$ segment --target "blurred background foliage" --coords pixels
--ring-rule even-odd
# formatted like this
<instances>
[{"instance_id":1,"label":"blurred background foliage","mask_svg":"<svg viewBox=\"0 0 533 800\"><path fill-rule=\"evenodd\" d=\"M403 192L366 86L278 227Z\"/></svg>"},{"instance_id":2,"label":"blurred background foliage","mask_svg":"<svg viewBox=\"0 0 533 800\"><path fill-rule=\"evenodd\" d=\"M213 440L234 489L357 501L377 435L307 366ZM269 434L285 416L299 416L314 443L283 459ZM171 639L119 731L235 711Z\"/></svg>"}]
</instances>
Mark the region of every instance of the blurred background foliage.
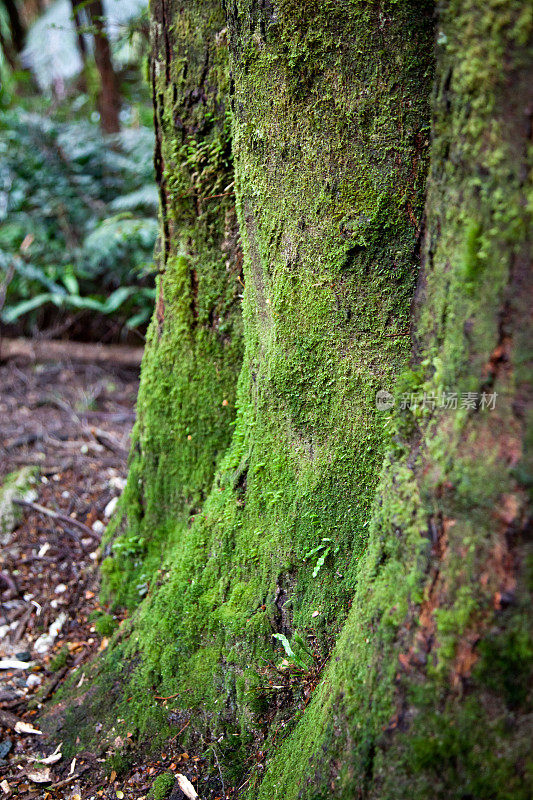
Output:
<instances>
[{"instance_id":1,"label":"blurred background foliage","mask_svg":"<svg viewBox=\"0 0 533 800\"><path fill-rule=\"evenodd\" d=\"M153 252L157 237L157 193L153 170L152 105L147 81L149 40L146 0L55 0L0 0L0 318L4 333L105 341L134 340L142 336L152 310L154 291Z\"/></svg>"}]
</instances>

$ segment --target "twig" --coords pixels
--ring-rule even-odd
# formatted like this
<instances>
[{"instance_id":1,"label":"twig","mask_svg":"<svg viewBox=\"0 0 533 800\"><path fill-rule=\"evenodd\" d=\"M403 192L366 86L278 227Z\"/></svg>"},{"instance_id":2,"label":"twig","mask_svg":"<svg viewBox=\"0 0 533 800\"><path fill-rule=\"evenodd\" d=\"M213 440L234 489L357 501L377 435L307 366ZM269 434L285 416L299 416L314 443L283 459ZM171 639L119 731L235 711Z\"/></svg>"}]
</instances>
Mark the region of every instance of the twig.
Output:
<instances>
[{"instance_id":1,"label":"twig","mask_svg":"<svg viewBox=\"0 0 533 800\"><path fill-rule=\"evenodd\" d=\"M173 736L171 741L173 741L179 737L189 725L190 723L190 718L174 737Z\"/></svg>"},{"instance_id":2,"label":"twig","mask_svg":"<svg viewBox=\"0 0 533 800\"><path fill-rule=\"evenodd\" d=\"M82 768L76 773L58 782L47 787L45 791L54 791L63 787L75 780L90 769L89 765Z\"/></svg>"},{"instance_id":3,"label":"twig","mask_svg":"<svg viewBox=\"0 0 533 800\"><path fill-rule=\"evenodd\" d=\"M33 502L15 498L14 503L22 507L30 508L44 515L62 522L67 525L71 525L78 528L80 530L87 536L100 543L100 538L93 530L83 523L75 519L51 510ZM76 537L75 537L78 542L80 540ZM71 531L69 535L73 535Z\"/></svg>"},{"instance_id":4,"label":"twig","mask_svg":"<svg viewBox=\"0 0 533 800\"><path fill-rule=\"evenodd\" d=\"M224 197L233 195L235 193L232 191L228 191L230 192L226 192L203 197L200 197L200 202L206 200Z\"/></svg>"},{"instance_id":5,"label":"twig","mask_svg":"<svg viewBox=\"0 0 533 800\"><path fill-rule=\"evenodd\" d=\"M161 696L154 696L154 699L159 700L166 700L173 699L179 696L179 693L175 694L174 694L167 697Z\"/></svg>"},{"instance_id":6,"label":"twig","mask_svg":"<svg viewBox=\"0 0 533 800\"><path fill-rule=\"evenodd\" d=\"M219 773L220 778L222 786L224 799L225 800L226 796L226 793L225 786L218 758L216 753L216 749L214 745L213 746L213 752Z\"/></svg>"},{"instance_id":7,"label":"twig","mask_svg":"<svg viewBox=\"0 0 533 800\"><path fill-rule=\"evenodd\" d=\"M17 644L22 637L28 624L32 614L33 608L30 606L25 612L18 624L14 633L12 640L13 644Z\"/></svg>"},{"instance_id":8,"label":"twig","mask_svg":"<svg viewBox=\"0 0 533 800\"><path fill-rule=\"evenodd\" d=\"M4 582L9 589L13 592L15 596L20 595L20 590L17 584L16 580L7 573L2 571L0 574L0 580Z\"/></svg>"},{"instance_id":9,"label":"twig","mask_svg":"<svg viewBox=\"0 0 533 800\"><path fill-rule=\"evenodd\" d=\"M94 437L98 443L118 455L124 457L128 457L128 450L122 446L118 440L110 434L98 428L91 428L90 432Z\"/></svg>"},{"instance_id":10,"label":"twig","mask_svg":"<svg viewBox=\"0 0 533 800\"><path fill-rule=\"evenodd\" d=\"M65 666L59 670L45 687L40 697L39 698L40 702L44 702L52 694L59 683L69 670L69 666Z\"/></svg>"}]
</instances>

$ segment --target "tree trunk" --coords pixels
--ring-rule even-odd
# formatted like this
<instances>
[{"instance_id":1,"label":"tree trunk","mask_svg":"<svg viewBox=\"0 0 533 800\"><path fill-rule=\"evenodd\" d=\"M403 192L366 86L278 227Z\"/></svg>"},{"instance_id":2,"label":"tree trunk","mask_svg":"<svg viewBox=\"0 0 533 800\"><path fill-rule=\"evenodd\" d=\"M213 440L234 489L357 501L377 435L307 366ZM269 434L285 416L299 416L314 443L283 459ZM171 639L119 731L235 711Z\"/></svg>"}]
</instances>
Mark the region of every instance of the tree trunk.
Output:
<instances>
[{"instance_id":1,"label":"tree trunk","mask_svg":"<svg viewBox=\"0 0 533 800\"><path fill-rule=\"evenodd\" d=\"M83 33L83 25L80 10L81 0L71 0L71 4L74 24L76 32L78 47L82 61L84 65L87 57L87 49L85 39Z\"/></svg>"},{"instance_id":2,"label":"tree trunk","mask_svg":"<svg viewBox=\"0 0 533 800\"><path fill-rule=\"evenodd\" d=\"M102 0L91 0L87 8L92 24L95 30L94 39L94 53L96 65L100 79L100 86L98 100L98 109L100 116L100 124L104 133L116 133L120 131L120 114L121 101L117 78L113 66L110 47L104 20L104 12Z\"/></svg>"},{"instance_id":3,"label":"tree trunk","mask_svg":"<svg viewBox=\"0 0 533 800\"><path fill-rule=\"evenodd\" d=\"M2 0L4 6L7 12L11 34L11 40L16 53L19 54L24 47L25 37L25 29L15 2L15 0Z\"/></svg>"},{"instance_id":4,"label":"tree trunk","mask_svg":"<svg viewBox=\"0 0 533 800\"><path fill-rule=\"evenodd\" d=\"M181 746L213 760L202 797L221 796L223 783L255 798L525 798L532 792L526 776L531 648L527 624L528 489L532 474L525 448L532 401L527 326L533 305L527 180L531 153L532 27L526 0L426 2L231 1L225 18L219 3L155 0L153 10L156 169L161 195L161 248L158 299L144 361L128 487L108 536L103 567L107 596L139 609L105 658L95 691L70 716L71 735L81 735L79 719L119 711L140 740L178 735ZM233 110L234 198L227 124L229 100ZM242 280L244 334L242 355L238 302Z\"/></svg>"},{"instance_id":5,"label":"tree trunk","mask_svg":"<svg viewBox=\"0 0 533 800\"><path fill-rule=\"evenodd\" d=\"M82 64L82 69L77 81L78 86L80 91L87 92L86 65L87 67L87 47L83 31L84 27L82 15L82 11L80 8L80 0L71 0L72 13L79 53Z\"/></svg>"}]
</instances>

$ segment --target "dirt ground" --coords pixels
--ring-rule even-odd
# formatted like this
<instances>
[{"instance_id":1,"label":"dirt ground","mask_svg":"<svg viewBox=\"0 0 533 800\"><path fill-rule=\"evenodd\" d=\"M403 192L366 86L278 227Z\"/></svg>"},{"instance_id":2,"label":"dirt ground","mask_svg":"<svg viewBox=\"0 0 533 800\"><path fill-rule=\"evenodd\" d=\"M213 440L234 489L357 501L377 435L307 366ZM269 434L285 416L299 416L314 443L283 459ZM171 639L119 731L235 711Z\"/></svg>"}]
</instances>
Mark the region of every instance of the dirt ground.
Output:
<instances>
[{"instance_id":1,"label":"dirt ground","mask_svg":"<svg viewBox=\"0 0 533 800\"><path fill-rule=\"evenodd\" d=\"M42 798L46 800L151 800L154 780L164 772L172 783L170 800L198 797L220 800L238 797L238 789L224 785L219 768L211 778L204 754L188 753L180 744L181 730L157 757L139 754L131 768L122 776L109 769L105 745L96 753L82 752L72 762L62 757L61 747L39 732L39 716L55 705L54 694L73 671L109 645L104 623L110 609L100 606L98 570L101 536L125 483L130 432L134 421L139 370L110 363L86 364L58 358L54 350L54 360L24 361L13 357L0 362L0 488L8 475L26 467L33 471L32 485L16 507L17 517L0 538L0 798ZM179 785L184 777L190 782L183 792ZM169 698L158 698L165 708Z\"/></svg>"},{"instance_id":2,"label":"dirt ground","mask_svg":"<svg viewBox=\"0 0 533 800\"><path fill-rule=\"evenodd\" d=\"M66 765L59 752L31 727L37 727L41 705L50 701L68 672L107 646L108 638L93 624L103 610L98 603L98 547L102 532L125 482L128 449L138 385L138 370L112 365L91 365L68 362L18 363L12 360L0 364L0 484L7 474L28 466L35 472L30 492L17 507L17 519L13 529L0 535L0 797L120 797L121 790L115 779L105 776L91 755ZM140 797L150 785L150 776L124 792L123 797Z\"/></svg>"}]
</instances>

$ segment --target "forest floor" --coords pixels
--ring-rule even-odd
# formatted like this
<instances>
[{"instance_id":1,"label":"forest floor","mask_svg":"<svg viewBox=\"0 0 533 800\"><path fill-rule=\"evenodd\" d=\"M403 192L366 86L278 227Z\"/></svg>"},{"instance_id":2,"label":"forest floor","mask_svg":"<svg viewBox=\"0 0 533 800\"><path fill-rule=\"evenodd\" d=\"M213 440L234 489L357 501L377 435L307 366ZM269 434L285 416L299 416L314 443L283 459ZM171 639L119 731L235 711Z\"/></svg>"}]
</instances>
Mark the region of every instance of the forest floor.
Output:
<instances>
[{"instance_id":1,"label":"forest floor","mask_svg":"<svg viewBox=\"0 0 533 800\"><path fill-rule=\"evenodd\" d=\"M125 482L128 450L138 384L138 370L110 364L83 364L65 360L29 364L11 359L0 364L0 485L7 474L28 466L34 471L31 493L18 508L19 515L12 531L1 533L0 574L0 797L37 798L140 798L147 794L156 774L173 766L171 753L163 762L145 763L122 779L104 772L105 754L85 753L69 764L38 729L38 716L70 673L108 645L107 625L116 623L98 601L99 540Z\"/></svg>"}]
</instances>

